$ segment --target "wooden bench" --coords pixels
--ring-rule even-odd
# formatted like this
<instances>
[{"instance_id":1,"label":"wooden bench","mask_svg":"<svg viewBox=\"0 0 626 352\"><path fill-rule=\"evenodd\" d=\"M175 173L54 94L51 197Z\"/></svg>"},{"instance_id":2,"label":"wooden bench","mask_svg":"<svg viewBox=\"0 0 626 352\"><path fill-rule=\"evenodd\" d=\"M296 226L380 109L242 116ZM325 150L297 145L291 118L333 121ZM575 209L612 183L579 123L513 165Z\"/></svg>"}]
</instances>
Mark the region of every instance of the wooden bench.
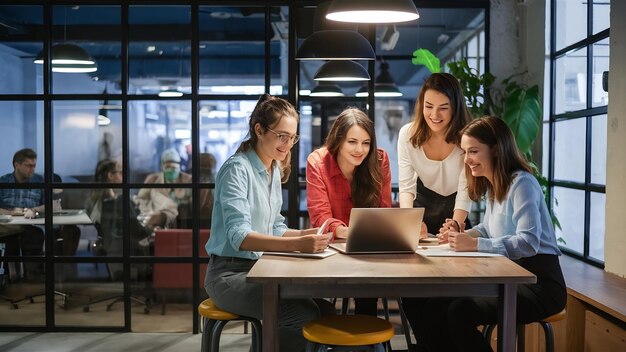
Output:
<instances>
[{"instance_id":1,"label":"wooden bench","mask_svg":"<svg viewBox=\"0 0 626 352\"><path fill-rule=\"evenodd\" d=\"M564 321L555 323L555 329L556 351L626 351L626 278L622 278L576 259L563 255L560 260L567 287L568 296L567 311L567 317Z\"/></svg>"},{"instance_id":2,"label":"wooden bench","mask_svg":"<svg viewBox=\"0 0 626 352\"><path fill-rule=\"evenodd\" d=\"M569 352L584 351L589 352L626 351L626 278L622 278L586 263L568 256L562 255L560 261L567 287L568 297L566 319L552 323L554 334L556 352ZM525 326L525 352L545 352L545 338L540 324L534 323ZM492 347L496 342L492 334Z\"/></svg>"}]
</instances>

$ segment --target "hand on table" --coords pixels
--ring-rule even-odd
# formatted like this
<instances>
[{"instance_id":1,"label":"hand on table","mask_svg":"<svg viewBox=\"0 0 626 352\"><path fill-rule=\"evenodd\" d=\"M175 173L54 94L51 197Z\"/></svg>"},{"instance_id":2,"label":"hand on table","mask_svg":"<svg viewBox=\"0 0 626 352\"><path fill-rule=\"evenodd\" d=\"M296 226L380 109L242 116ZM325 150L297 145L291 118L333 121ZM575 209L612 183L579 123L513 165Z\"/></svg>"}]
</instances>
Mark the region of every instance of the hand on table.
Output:
<instances>
[{"instance_id":1,"label":"hand on table","mask_svg":"<svg viewBox=\"0 0 626 352\"><path fill-rule=\"evenodd\" d=\"M324 251L328 247L329 241L327 234L322 234L318 235L316 234L314 235L304 235L299 237L300 241L299 246L300 247L299 251L305 253L315 253Z\"/></svg>"},{"instance_id":2,"label":"hand on table","mask_svg":"<svg viewBox=\"0 0 626 352\"><path fill-rule=\"evenodd\" d=\"M448 232L448 239L450 247L451 248L456 251L477 251L478 239L471 237L468 233L464 232L457 232L452 230Z\"/></svg>"}]
</instances>

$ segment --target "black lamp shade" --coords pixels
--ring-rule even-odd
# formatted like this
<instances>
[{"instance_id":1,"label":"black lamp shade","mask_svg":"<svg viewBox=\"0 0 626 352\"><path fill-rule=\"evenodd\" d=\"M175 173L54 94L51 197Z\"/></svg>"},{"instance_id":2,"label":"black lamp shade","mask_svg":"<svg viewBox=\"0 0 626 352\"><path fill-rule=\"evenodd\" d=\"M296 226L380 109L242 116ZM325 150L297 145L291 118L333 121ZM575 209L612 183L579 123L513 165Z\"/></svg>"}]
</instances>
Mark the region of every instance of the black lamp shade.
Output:
<instances>
[{"instance_id":1,"label":"black lamp shade","mask_svg":"<svg viewBox=\"0 0 626 352\"><path fill-rule=\"evenodd\" d=\"M78 73L93 72L97 71L97 66L95 60L83 49L77 45L66 43L53 45L51 48L51 63L53 72ZM37 56L33 63L39 64L43 64L44 56L43 50Z\"/></svg>"},{"instance_id":2,"label":"black lamp shade","mask_svg":"<svg viewBox=\"0 0 626 352\"><path fill-rule=\"evenodd\" d=\"M374 50L365 37L354 31L340 30L323 30L315 32L306 38L298 50L296 57L297 60L375 60L375 55Z\"/></svg>"},{"instance_id":3,"label":"black lamp shade","mask_svg":"<svg viewBox=\"0 0 626 352\"><path fill-rule=\"evenodd\" d=\"M334 0L329 6L326 18L330 20L343 22L366 23L394 23L412 21L419 18L419 14L413 0Z\"/></svg>"},{"instance_id":4,"label":"black lamp shade","mask_svg":"<svg viewBox=\"0 0 626 352\"><path fill-rule=\"evenodd\" d=\"M339 86L334 84L319 84L311 91L310 96L315 97L333 97L344 96L344 94Z\"/></svg>"},{"instance_id":5,"label":"black lamp shade","mask_svg":"<svg viewBox=\"0 0 626 352\"><path fill-rule=\"evenodd\" d=\"M339 60L337 61L330 61L321 66L314 76L314 80L323 81L366 81L371 79L366 69L358 63L350 60Z\"/></svg>"}]
</instances>

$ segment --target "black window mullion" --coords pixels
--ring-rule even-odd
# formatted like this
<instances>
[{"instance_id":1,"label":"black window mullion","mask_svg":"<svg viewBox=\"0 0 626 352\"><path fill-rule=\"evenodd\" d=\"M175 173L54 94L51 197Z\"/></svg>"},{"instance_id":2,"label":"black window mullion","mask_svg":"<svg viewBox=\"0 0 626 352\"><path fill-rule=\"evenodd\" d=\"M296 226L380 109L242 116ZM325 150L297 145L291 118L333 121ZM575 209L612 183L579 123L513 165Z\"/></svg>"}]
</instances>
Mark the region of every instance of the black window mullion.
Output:
<instances>
[{"instance_id":1,"label":"black window mullion","mask_svg":"<svg viewBox=\"0 0 626 352\"><path fill-rule=\"evenodd\" d=\"M194 219L200 219L200 191L198 186L200 181L200 155L199 139L200 135L199 130L198 98L199 84L199 8L198 4L191 4L191 71L191 105L192 157L192 213ZM196 278L201 277L199 258L199 221L192 221L192 254L193 260L192 269L193 287L192 298L193 306L196 307L200 304L200 287L199 282ZM199 318L194 308L192 309L192 332L196 335L199 331Z\"/></svg>"}]
</instances>

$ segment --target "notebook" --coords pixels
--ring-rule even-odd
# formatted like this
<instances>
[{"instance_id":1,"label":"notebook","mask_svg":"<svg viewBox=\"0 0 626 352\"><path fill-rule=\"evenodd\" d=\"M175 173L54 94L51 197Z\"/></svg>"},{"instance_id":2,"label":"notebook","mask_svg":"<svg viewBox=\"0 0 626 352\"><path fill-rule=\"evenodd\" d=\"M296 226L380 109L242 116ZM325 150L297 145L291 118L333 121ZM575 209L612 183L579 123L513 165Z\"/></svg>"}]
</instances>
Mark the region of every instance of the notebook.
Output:
<instances>
[{"instance_id":1,"label":"notebook","mask_svg":"<svg viewBox=\"0 0 626 352\"><path fill-rule=\"evenodd\" d=\"M368 254L415 253L419 243L422 219L424 214L424 208L353 208L351 212L347 239L345 243L332 243L331 247L345 254Z\"/></svg>"}]
</instances>

